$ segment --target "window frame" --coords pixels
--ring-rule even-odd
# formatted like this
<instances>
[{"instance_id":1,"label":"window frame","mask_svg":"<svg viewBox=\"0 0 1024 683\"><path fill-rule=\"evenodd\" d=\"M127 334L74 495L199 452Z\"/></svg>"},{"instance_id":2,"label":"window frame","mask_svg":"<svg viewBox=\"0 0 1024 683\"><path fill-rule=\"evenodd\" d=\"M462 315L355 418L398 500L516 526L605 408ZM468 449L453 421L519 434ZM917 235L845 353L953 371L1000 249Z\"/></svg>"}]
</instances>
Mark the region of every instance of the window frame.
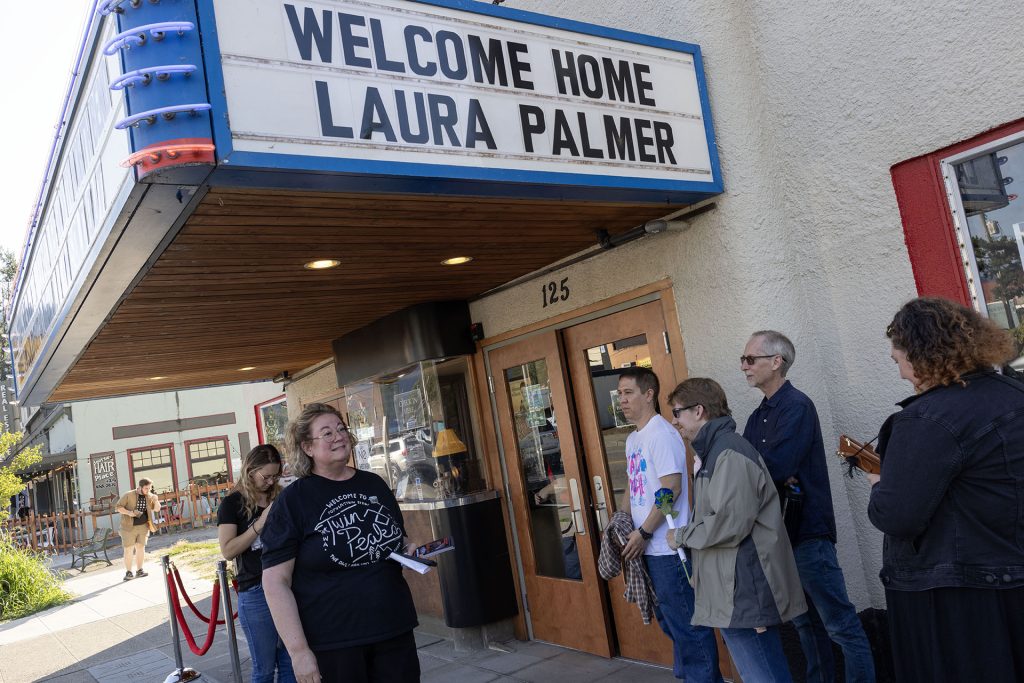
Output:
<instances>
[{"instance_id":1,"label":"window frame","mask_svg":"<svg viewBox=\"0 0 1024 683\"><path fill-rule=\"evenodd\" d=\"M989 317L988 306L980 289L981 279L974 250L971 244L966 214L956 178L954 165L984 156L1002 148L1024 143L1024 130L1020 130L941 159L939 165L952 215L953 226L960 250L961 259L967 271L967 293L974 309L985 317Z\"/></svg>"},{"instance_id":2,"label":"window frame","mask_svg":"<svg viewBox=\"0 0 1024 683\"><path fill-rule=\"evenodd\" d=\"M169 449L170 461L172 473L172 482L173 490L178 490L177 466L174 445L173 441L165 443L130 448L126 448L131 489L137 488L137 481L133 459L133 455L138 452L147 451L165 448Z\"/></svg>"},{"instance_id":3,"label":"window frame","mask_svg":"<svg viewBox=\"0 0 1024 683\"><path fill-rule=\"evenodd\" d=\"M254 410L258 440L258 444L262 445L267 443L263 417L262 412L263 408L287 401L287 393L282 394L266 401L259 403L254 406Z\"/></svg>"},{"instance_id":4,"label":"window frame","mask_svg":"<svg viewBox=\"0 0 1024 683\"><path fill-rule=\"evenodd\" d=\"M980 154L992 144L1002 145L1024 131L1024 118L1020 118L943 148L899 162L890 168L891 177L903 227L905 242L917 290L918 296L936 296L951 299L987 314L972 297L958 231L953 219L954 213L943 172L955 180L951 165L943 167L942 162L948 159L951 163Z\"/></svg>"},{"instance_id":5,"label":"window frame","mask_svg":"<svg viewBox=\"0 0 1024 683\"><path fill-rule=\"evenodd\" d=\"M188 475L188 482L191 483L194 478L194 474L192 466L193 462L190 451L190 448L193 444L220 441L224 444L226 463L227 467L228 481L234 482L232 465L230 441L227 435L217 435L219 436L202 437L183 441L183 445Z\"/></svg>"}]
</instances>

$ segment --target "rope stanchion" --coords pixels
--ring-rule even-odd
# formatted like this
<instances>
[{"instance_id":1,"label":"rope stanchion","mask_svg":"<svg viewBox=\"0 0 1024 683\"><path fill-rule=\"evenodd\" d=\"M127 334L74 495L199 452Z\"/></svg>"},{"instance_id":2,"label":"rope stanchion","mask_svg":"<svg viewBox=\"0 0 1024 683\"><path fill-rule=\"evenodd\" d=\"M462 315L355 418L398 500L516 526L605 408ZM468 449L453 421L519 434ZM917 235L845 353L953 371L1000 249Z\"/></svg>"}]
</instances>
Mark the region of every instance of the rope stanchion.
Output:
<instances>
[{"instance_id":1,"label":"rope stanchion","mask_svg":"<svg viewBox=\"0 0 1024 683\"><path fill-rule=\"evenodd\" d=\"M237 615L228 617L232 614L231 596L228 585L226 561L220 560L217 564L217 575L223 598L223 612L227 622L226 629L229 640L229 651L231 658L234 683L242 683L241 667L236 634L234 626L234 620ZM235 587L237 592L237 583Z\"/></svg>"},{"instance_id":2,"label":"rope stanchion","mask_svg":"<svg viewBox=\"0 0 1024 683\"><path fill-rule=\"evenodd\" d=\"M162 570L165 577L165 586L167 595L169 611L169 624L172 631L176 669L164 679L164 683L185 683L201 679L201 674L194 669L184 666L181 651L179 630L174 608L178 601L174 595L173 584L170 579L170 556L165 554L162 558Z\"/></svg>"},{"instance_id":3,"label":"rope stanchion","mask_svg":"<svg viewBox=\"0 0 1024 683\"><path fill-rule=\"evenodd\" d=\"M205 623L209 623L209 619L201 613L191 600L187 593L179 573L175 565L171 562L171 571L177 584L180 597L182 597L195 616ZM216 621L216 625L224 625L225 621L222 618ZM232 615L232 619L236 619L238 615L236 610ZM215 614L217 610L212 610L211 615Z\"/></svg>"},{"instance_id":4,"label":"rope stanchion","mask_svg":"<svg viewBox=\"0 0 1024 683\"><path fill-rule=\"evenodd\" d=\"M208 652L213 642L218 621L213 617L217 612L220 601L220 585L215 583L211 600L212 605L211 614L211 619L207 620L208 628L205 642L201 647L197 646L195 639L189 628L179 602L176 587L168 574L167 580L172 596L172 606L176 617L191 651L198 656L203 656Z\"/></svg>"}]
</instances>

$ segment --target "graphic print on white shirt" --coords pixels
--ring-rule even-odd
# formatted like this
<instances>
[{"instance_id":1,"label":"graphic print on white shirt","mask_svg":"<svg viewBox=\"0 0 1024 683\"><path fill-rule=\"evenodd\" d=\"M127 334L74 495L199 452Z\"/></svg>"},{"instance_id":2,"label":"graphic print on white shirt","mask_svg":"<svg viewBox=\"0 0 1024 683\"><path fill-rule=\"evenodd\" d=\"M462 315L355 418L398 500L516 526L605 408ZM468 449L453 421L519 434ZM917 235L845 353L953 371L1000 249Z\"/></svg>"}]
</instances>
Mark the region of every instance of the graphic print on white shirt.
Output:
<instances>
[{"instance_id":1,"label":"graphic print on white shirt","mask_svg":"<svg viewBox=\"0 0 1024 683\"><path fill-rule=\"evenodd\" d=\"M626 464L630 497L631 514L635 526L639 527L647 518L655 502L655 494L661 486L660 477L676 474L685 473L685 446L678 432L661 415L655 415L643 428L630 434L626 442ZM676 553L668 545L666 537L669 526L662 520L645 549L645 555L668 555ZM686 476L684 474L680 494L675 501L673 507L677 514L675 520L678 526L686 525L688 508L688 489Z\"/></svg>"},{"instance_id":2,"label":"graphic print on white shirt","mask_svg":"<svg viewBox=\"0 0 1024 683\"><path fill-rule=\"evenodd\" d=\"M400 548L403 534L400 525L388 509L378 502L377 497L358 493L347 493L333 499L327 503L315 528L322 536L324 550L333 562L343 567L358 567L372 564L381 560Z\"/></svg>"}]
</instances>

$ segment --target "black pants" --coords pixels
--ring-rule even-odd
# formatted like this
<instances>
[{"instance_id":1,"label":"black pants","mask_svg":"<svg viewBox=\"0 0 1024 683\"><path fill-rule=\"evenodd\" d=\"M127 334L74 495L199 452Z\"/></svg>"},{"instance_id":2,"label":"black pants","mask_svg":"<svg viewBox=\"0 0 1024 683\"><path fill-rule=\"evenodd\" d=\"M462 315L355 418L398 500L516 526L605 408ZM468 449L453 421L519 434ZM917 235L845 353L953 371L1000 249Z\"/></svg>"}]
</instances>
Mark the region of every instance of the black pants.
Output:
<instances>
[{"instance_id":1,"label":"black pants","mask_svg":"<svg viewBox=\"0 0 1024 683\"><path fill-rule=\"evenodd\" d=\"M385 641L346 648L315 652L323 683L417 683L420 679L420 669L414 635L410 632Z\"/></svg>"},{"instance_id":2,"label":"black pants","mask_svg":"<svg viewBox=\"0 0 1024 683\"><path fill-rule=\"evenodd\" d=\"M1018 683L1024 680L1024 589L943 588L916 592L886 590L895 675L898 683Z\"/></svg>"}]
</instances>

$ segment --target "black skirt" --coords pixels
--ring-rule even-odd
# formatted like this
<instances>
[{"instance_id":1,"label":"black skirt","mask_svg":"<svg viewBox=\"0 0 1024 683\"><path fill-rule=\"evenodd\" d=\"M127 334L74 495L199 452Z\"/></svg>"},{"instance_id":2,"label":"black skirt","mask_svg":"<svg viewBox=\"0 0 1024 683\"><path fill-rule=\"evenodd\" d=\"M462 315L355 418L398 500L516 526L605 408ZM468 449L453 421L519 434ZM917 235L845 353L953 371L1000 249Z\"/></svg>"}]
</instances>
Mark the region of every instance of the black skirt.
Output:
<instances>
[{"instance_id":1,"label":"black skirt","mask_svg":"<svg viewBox=\"0 0 1024 683\"><path fill-rule=\"evenodd\" d=\"M941 588L923 591L886 591L895 675L898 683L1020 683L1024 682L1024 588L1002 590L973 588Z\"/></svg>"}]
</instances>

